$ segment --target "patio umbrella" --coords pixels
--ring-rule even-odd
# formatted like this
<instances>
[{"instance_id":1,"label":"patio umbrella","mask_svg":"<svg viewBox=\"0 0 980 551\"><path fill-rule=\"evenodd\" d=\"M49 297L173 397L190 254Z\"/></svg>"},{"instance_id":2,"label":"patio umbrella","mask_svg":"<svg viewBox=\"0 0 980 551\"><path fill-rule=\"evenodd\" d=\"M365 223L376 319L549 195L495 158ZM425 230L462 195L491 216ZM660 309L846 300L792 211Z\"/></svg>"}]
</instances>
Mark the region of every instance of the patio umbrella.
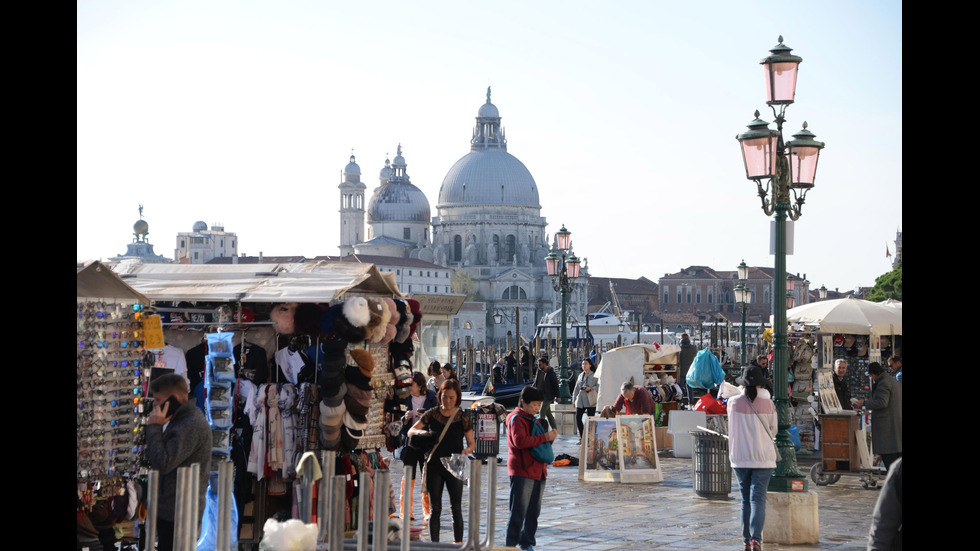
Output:
<instances>
[{"instance_id":1,"label":"patio umbrella","mask_svg":"<svg viewBox=\"0 0 980 551\"><path fill-rule=\"evenodd\" d=\"M873 330L878 335L902 335L902 310L900 306L887 306L877 303L850 297L828 300L806 304L787 311L787 322L792 322L818 326L820 333L869 334Z\"/></svg>"}]
</instances>

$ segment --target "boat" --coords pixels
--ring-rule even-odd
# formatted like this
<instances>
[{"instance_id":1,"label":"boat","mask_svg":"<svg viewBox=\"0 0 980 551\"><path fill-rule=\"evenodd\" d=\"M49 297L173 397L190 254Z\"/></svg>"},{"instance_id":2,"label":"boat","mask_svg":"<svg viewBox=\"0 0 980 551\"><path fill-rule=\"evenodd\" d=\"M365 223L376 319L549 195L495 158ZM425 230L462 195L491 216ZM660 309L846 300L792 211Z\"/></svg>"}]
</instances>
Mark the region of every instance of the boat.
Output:
<instances>
[{"instance_id":1,"label":"boat","mask_svg":"<svg viewBox=\"0 0 980 551\"><path fill-rule=\"evenodd\" d=\"M566 338L570 347L578 347L595 345L604 350L610 347L636 343L637 332L630 329L631 325L613 313L600 311L588 314L588 323L576 320L569 320L566 325ZM560 310L545 316L536 328L534 338L540 338L542 343L548 343L552 346L557 346L556 340L560 338L561 330L560 321L556 321L555 317L560 315ZM640 331L639 336L640 344L677 344L678 340L675 334L669 331L658 332ZM625 312L624 318L628 319L629 312Z\"/></svg>"}]
</instances>

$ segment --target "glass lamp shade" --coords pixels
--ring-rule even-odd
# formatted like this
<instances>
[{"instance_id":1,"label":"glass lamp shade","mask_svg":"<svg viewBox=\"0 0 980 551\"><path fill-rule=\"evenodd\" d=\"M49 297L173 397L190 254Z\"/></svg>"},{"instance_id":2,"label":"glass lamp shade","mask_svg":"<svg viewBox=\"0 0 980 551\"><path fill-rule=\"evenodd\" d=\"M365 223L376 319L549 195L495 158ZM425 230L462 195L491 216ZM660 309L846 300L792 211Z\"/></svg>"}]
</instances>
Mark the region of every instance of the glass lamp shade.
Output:
<instances>
[{"instance_id":1,"label":"glass lamp shade","mask_svg":"<svg viewBox=\"0 0 980 551\"><path fill-rule=\"evenodd\" d=\"M787 276L786 283L786 289L788 293L794 290L795 286L795 281L793 280L791 276Z\"/></svg>"},{"instance_id":2,"label":"glass lamp shade","mask_svg":"<svg viewBox=\"0 0 980 551\"><path fill-rule=\"evenodd\" d=\"M759 112L755 111L755 119L747 125L749 130L737 135L736 139L740 142L746 171L747 179L762 179L775 177L776 171L776 160L778 132L770 129L767 122L759 119Z\"/></svg>"},{"instance_id":3,"label":"glass lamp shade","mask_svg":"<svg viewBox=\"0 0 980 551\"><path fill-rule=\"evenodd\" d=\"M822 300L827 298L827 290L825 286L821 284L821 286L818 290L819 298Z\"/></svg>"},{"instance_id":4,"label":"glass lamp shade","mask_svg":"<svg viewBox=\"0 0 980 551\"><path fill-rule=\"evenodd\" d=\"M745 303L747 304L751 304L753 299L753 291L752 291L747 288L746 288L744 292L745 294Z\"/></svg>"},{"instance_id":5,"label":"glass lamp shade","mask_svg":"<svg viewBox=\"0 0 980 551\"><path fill-rule=\"evenodd\" d=\"M549 276L557 276L559 271L559 264L560 258L553 249L545 258L547 272Z\"/></svg>"},{"instance_id":6,"label":"glass lamp shade","mask_svg":"<svg viewBox=\"0 0 980 551\"><path fill-rule=\"evenodd\" d=\"M570 238L571 234L563 225L560 230L556 234L557 246L559 250L565 251L570 248Z\"/></svg>"},{"instance_id":7,"label":"glass lamp shade","mask_svg":"<svg viewBox=\"0 0 980 551\"><path fill-rule=\"evenodd\" d=\"M748 300L746 296L746 290L743 284L739 284L734 288L735 301L737 304L742 305L747 304Z\"/></svg>"},{"instance_id":8,"label":"glass lamp shade","mask_svg":"<svg viewBox=\"0 0 980 551\"><path fill-rule=\"evenodd\" d=\"M748 275L748 267L743 260L738 266L737 269L738 279L743 281L747 279Z\"/></svg>"},{"instance_id":9,"label":"glass lamp shade","mask_svg":"<svg viewBox=\"0 0 980 551\"><path fill-rule=\"evenodd\" d=\"M502 316L499 312L499 311L494 314L493 315L494 323L499 324L502 322Z\"/></svg>"},{"instance_id":10,"label":"glass lamp shade","mask_svg":"<svg viewBox=\"0 0 980 551\"><path fill-rule=\"evenodd\" d=\"M808 189L814 186L815 175L820 151L826 144L815 140L815 135L807 130L807 123L804 121L802 130L793 135L794 139L787 142L791 183L791 187Z\"/></svg>"},{"instance_id":11,"label":"glass lamp shade","mask_svg":"<svg viewBox=\"0 0 980 551\"><path fill-rule=\"evenodd\" d=\"M781 105L792 104L795 99L795 95L798 67L802 61L801 57L789 54L793 50L784 44L780 35L779 44L770 50L771 55L760 61L764 68L767 104L772 105Z\"/></svg>"},{"instance_id":12,"label":"glass lamp shade","mask_svg":"<svg viewBox=\"0 0 980 551\"><path fill-rule=\"evenodd\" d=\"M574 279L578 277L580 272L580 262L577 256L573 254L569 258L566 263L567 270L569 279Z\"/></svg>"},{"instance_id":13,"label":"glass lamp shade","mask_svg":"<svg viewBox=\"0 0 980 551\"><path fill-rule=\"evenodd\" d=\"M791 296L788 296L786 300L787 302L787 309L791 309L795 307L795 297Z\"/></svg>"}]
</instances>

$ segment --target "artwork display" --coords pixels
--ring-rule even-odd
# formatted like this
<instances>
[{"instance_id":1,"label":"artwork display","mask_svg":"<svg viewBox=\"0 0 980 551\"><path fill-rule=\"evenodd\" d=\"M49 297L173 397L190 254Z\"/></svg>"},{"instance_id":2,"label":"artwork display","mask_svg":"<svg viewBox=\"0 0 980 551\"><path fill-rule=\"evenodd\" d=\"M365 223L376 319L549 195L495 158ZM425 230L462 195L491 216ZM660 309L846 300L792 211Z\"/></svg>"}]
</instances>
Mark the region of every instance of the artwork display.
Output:
<instances>
[{"instance_id":1,"label":"artwork display","mask_svg":"<svg viewBox=\"0 0 980 551\"><path fill-rule=\"evenodd\" d=\"M619 481L626 483L631 482L663 482L663 476L660 468L655 439L655 429L653 417L649 415L628 415L616 417L619 423L619 446L622 468Z\"/></svg>"},{"instance_id":2,"label":"artwork display","mask_svg":"<svg viewBox=\"0 0 980 551\"><path fill-rule=\"evenodd\" d=\"M620 481L621 467L623 462L620 444L620 430L619 417L608 419L596 417L587 417L585 427L585 437L582 442L581 457L585 459L580 461L579 479L587 481L609 481L616 482Z\"/></svg>"}]
</instances>

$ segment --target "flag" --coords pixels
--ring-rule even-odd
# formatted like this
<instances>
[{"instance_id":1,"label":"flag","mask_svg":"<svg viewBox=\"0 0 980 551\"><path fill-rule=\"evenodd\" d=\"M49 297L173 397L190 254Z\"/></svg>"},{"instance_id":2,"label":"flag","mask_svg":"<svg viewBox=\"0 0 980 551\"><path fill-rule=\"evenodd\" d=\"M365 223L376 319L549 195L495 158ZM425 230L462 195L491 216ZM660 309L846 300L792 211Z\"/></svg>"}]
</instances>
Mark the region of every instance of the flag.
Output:
<instances>
[{"instance_id":1,"label":"flag","mask_svg":"<svg viewBox=\"0 0 980 551\"><path fill-rule=\"evenodd\" d=\"M892 256L886 243L886 258L890 258Z\"/></svg>"}]
</instances>

